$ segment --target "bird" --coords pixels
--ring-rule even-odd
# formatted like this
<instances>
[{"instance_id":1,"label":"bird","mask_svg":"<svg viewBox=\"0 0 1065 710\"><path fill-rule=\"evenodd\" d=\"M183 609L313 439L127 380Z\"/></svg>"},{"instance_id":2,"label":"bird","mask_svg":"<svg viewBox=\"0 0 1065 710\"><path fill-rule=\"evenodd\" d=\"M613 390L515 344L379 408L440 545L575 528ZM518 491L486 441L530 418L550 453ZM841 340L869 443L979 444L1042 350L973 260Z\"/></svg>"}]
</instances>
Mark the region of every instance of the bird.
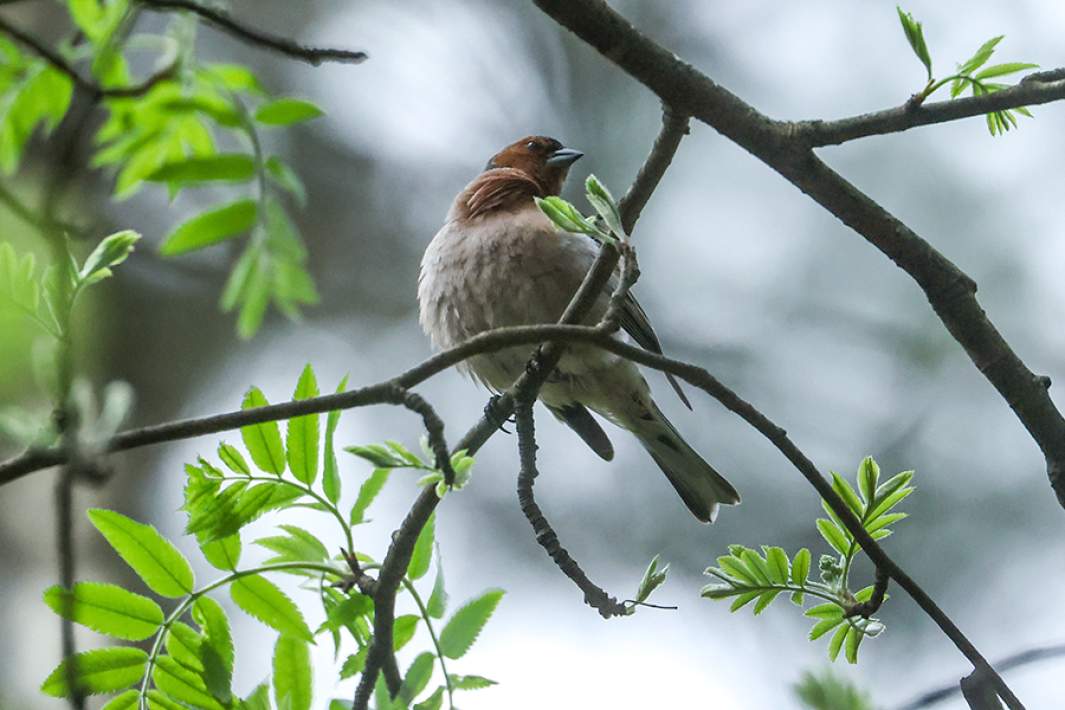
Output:
<instances>
[{"instance_id":1,"label":"bird","mask_svg":"<svg viewBox=\"0 0 1065 710\"><path fill-rule=\"evenodd\" d=\"M538 208L535 199L559 194L570 169L584 154L546 136L527 136L509 145L491 157L480 174L456 195L443 225L428 244L421 262L417 290L420 324L436 349L449 349L482 332L502 327L556 323L596 258L600 246L590 236L562 231ZM612 442L591 412L633 434L699 521L713 523L721 505L738 505L741 495L687 443L654 401L647 383L633 362L590 345L570 344L539 393L539 400L605 461L614 457ZM493 392L505 392L524 371L531 354L527 346L474 355L460 367ZM625 298L620 317L621 332L613 337L630 338L645 349L661 354L661 344L645 313L631 293ZM599 321L606 309L610 292L620 277L617 272L586 318L591 324ZM692 408L676 380L666 377L686 406Z\"/></svg>"}]
</instances>

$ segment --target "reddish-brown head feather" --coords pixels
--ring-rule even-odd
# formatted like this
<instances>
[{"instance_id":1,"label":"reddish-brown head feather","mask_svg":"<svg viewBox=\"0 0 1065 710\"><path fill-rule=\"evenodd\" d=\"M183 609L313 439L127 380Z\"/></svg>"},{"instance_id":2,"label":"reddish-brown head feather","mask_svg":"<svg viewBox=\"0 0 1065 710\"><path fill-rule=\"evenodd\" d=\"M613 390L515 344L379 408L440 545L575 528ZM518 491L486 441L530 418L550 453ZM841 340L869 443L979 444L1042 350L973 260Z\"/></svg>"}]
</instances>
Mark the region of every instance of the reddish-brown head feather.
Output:
<instances>
[{"instance_id":1,"label":"reddish-brown head feather","mask_svg":"<svg viewBox=\"0 0 1065 710\"><path fill-rule=\"evenodd\" d=\"M496 210L507 208L529 201L535 196L543 197L559 194L569 169L569 164L549 164L552 155L564 148L558 140L544 136L527 136L506 147L489 160L483 173L467 186L456 202L458 217L471 218Z\"/></svg>"}]
</instances>

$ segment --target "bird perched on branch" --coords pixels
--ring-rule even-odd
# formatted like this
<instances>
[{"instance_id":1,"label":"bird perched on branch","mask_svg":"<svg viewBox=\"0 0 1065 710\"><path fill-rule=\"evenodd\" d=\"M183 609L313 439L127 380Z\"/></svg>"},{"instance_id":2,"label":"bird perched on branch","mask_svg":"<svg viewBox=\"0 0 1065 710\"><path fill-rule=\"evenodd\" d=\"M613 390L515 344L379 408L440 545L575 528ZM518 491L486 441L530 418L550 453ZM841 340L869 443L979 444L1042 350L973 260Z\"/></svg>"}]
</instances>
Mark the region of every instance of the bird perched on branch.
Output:
<instances>
[{"instance_id":1,"label":"bird perched on branch","mask_svg":"<svg viewBox=\"0 0 1065 710\"><path fill-rule=\"evenodd\" d=\"M450 348L479 333L499 327L556 323L596 258L599 246L589 236L561 231L539 209L533 199L559 194L570 166L584 154L545 136L531 136L512 143L490 159L483 172L458 193L444 224L429 245L422 260L418 289L421 325L438 348ZM648 385L632 362L592 346L573 344L567 348L557 368L540 390L539 398L557 418L566 423L605 461L613 458L612 444L589 409L635 435L699 521L713 522L720 504L737 504L741 498L734 488L689 446L653 401ZM508 389L524 371L530 355L527 345L474 356L463 365L471 375L496 393ZM624 302L619 324L640 346L660 354L662 348L642 308L630 294ZM608 305L609 289L600 295L587 320L598 323ZM676 381L669 380L684 403L691 407Z\"/></svg>"}]
</instances>

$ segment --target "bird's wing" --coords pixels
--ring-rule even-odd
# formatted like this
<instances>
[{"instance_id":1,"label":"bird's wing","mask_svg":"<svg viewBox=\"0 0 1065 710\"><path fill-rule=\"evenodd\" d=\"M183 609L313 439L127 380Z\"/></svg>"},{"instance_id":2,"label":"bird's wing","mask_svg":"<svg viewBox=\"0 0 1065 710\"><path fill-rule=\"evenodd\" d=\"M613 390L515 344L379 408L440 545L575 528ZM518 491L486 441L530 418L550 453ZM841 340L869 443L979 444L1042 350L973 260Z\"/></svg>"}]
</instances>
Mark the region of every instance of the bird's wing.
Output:
<instances>
[{"instance_id":1,"label":"bird's wing","mask_svg":"<svg viewBox=\"0 0 1065 710\"><path fill-rule=\"evenodd\" d=\"M655 332L650 323L646 313L630 292L623 301L620 317L620 325L633 339L636 343L645 349L657 354L663 354L661 344ZM692 406L677 380L670 374L666 372L666 377L682 402L691 410Z\"/></svg>"},{"instance_id":2,"label":"bird's wing","mask_svg":"<svg viewBox=\"0 0 1065 710\"><path fill-rule=\"evenodd\" d=\"M558 407L547 405L550 411L561 421L565 423L598 455L605 460L609 461L613 459L614 449L607 435L585 406L575 402L562 407Z\"/></svg>"}]
</instances>

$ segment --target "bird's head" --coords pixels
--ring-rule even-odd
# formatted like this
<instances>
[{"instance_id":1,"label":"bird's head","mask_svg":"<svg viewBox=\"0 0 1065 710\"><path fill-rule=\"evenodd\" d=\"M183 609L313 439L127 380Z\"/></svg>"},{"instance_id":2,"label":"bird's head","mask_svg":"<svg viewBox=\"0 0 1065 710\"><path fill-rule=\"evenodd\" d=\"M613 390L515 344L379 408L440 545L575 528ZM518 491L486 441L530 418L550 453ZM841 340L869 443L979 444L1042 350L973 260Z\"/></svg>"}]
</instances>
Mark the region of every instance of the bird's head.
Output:
<instances>
[{"instance_id":1,"label":"bird's head","mask_svg":"<svg viewBox=\"0 0 1065 710\"><path fill-rule=\"evenodd\" d=\"M492 157L485 167L485 171L500 168L509 168L521 171L538 182L543 188L544 196L559 194L570 166L583 156L582 152L563 146L558 140L544 136L528 136L509 145Z\"/></svg>"}]
</instances>

